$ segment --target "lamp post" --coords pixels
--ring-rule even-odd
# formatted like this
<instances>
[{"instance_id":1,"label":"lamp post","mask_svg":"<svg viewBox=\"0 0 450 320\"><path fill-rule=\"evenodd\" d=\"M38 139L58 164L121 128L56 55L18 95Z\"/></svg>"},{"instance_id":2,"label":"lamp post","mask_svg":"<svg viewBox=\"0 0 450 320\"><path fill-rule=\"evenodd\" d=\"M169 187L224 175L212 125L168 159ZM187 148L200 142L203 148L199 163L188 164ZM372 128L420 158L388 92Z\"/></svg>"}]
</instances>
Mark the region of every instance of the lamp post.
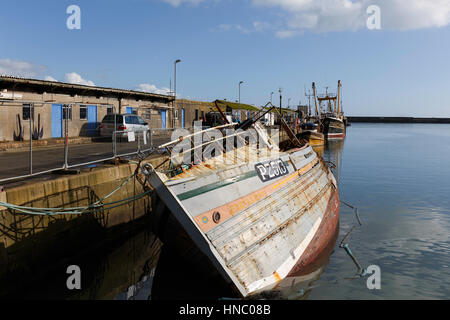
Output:
<instances>
[{"instance_id":1,"label":"lamp post","mask_svg":"<svg viewBox=\"0 0 450 320\"><path fill-rule=\"evenodd\" d=\"M239 84L239 103L241 103L241 92L240 94L241 90L241 84L245 83L243 82L245 81L240 81Z\"/></svg>"},{"instance_id":2,"label":"lamp post","mask_svg":"<svg viewBox=\"0 0 450 320\"><path fill-rule=\"evenodd\" d=\"M176 67L179 62L182 60L178 59L174 62L174 99L172 113L172 128L175 128L175 117L176 99Z\"/></svg>"},{"instance_id":3,"label":"lamp post","mask_svg":"<svg viewBox=\"0 0 450 320\"><path fill-rule=\"evenodd\" d=\"M282 124L282 90L283 89L279 88L280 100L280 113L279 111L280 115L279 113L280 119L280 130L281 132Z\"/></svg>"}]
</instances>

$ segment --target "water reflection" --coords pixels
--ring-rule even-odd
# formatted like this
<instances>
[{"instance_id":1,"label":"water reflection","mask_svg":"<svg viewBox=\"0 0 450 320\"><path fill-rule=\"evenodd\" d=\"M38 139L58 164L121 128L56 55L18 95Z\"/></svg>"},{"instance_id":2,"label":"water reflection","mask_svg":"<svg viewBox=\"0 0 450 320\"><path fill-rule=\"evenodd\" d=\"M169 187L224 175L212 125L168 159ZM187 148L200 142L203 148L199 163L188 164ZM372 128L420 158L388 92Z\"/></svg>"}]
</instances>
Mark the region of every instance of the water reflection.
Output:
<instances>
[{"instance_id":1,"label":"water reflection","mask_svg":"<svg viewBox=\"0 0 450 320\"><path fill-rule=\"evenodd\" d=\"M332 166L332 170L339 185L340 182L340 178L343 165L343 152L345 140L328 140L324 152L324 159L329 162L333 164Z\"/></svg>"},{"instance_id":2,"label":"water reflection","mask_svg":"<svg viewBox=\"0 0 450 320\"><path fill-rule=\"evenodd\" d=\"M327 246L314 262L297 272L285 278L277 284L275 288L270 291L265 291L250 298L253 299L266 299L299 300L303 300L308 299L312 290L318 286L317 282L325 270L330 260L330 257L334 251L338 236L339 236L339 223L333 237Z\"/></svg>"},{"instance_id":3,"label":"water reflection","mask_svg":"<svg viewBox=\"0 0 450 320\"><path fill-rule=\"evenodd\" d=\"M161 251L161 243L156 236L147 231L143 231L125 240L123 238L99 247L94 244L83 252L74 253L72 257L63 261L47 261L47 266L52 266L47 270L41 269L27 279L21 279L27 285L23 286L11 287L6 296L0 297L0 299L31 299L35 300L52 299L79 300L146 299L150 298L152 278ZM66 283L69 276L66 272L69 265L76 265L80 267L81 273L81 290L68 290ZM17 281L14 279L9 280L13 283Z\"/></svg>"},{"instance_id":4,"label":"water reflection","mask_svg":"<svg viewBox=\"0 0 450 320\"><path fill-rule=\"evenodd\" d=\"M450 295L450 243L449 239L450 219L450 173L443 159L450 159L450 131L448 126L423 125L386 125L354 124L347 132L346 141L329 141L324 148L315 150L326 160L337 165L333 171L338 181L341 200L358 207L364 225L352 232L349 242L351 249L363 267L378 265L381 269L382 290L368 290L365 278L346 280L355 275L355 265L346 252L333 241L330 245L328 254L307 270L283 281L272 291L259 298L299 299L448 299ZM147 230L105 249L97 249L62 262L49 273L36 272L26 288L18 287L7 298L34 299L216 299L233 297L224 286L212 281L202 281L204 275L194 266L189 266L166 248L161 248L161 242ZM66 267L71 264L79 264L83 273L82 292L71 292L66 289ZM356 222L353 210L341 205L339 238L343 237ZM11 279L15 285L17 279Z\"/></svg>"}]
</instances>

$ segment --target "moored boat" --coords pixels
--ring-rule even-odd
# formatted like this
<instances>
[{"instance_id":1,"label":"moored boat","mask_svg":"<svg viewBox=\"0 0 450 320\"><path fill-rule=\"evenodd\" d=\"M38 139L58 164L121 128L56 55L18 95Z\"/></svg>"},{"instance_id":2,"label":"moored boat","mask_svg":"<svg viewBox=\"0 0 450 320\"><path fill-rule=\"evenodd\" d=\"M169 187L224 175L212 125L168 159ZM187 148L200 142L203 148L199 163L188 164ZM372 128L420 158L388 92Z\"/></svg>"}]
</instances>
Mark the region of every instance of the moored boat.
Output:
<instances>
[{"instance_id":1,"label":"moored boat","mask_svg":"<svg viewBox=\"0 0 450 320\"><path fill-rule=\"evenodd\" d=\"M304 131L298 135L298 137L304 139L309 142L309 144L313 147L324 146L326 143L325 137L323 133L311 131Z\"/></svg>"},{"instance_id":2,"label":"moored boat","mask_svg":"<svg viewBox=\"0 0 450 320\"><path fill-rule=\"evenodd\" d=\"M237 293L244 297L257 293L275 285L290 274L294 267L307 266L324 250L331 239L338 222L339 212L339 197L337 183L331 171L323 160L317 155L309 144L287 150L279 150L256 124L251 125L264 141L268 142L265 150L246 144L220 156L210 158L172 177L156 170L148 170L148 181L155 190L158 197L154 204L160 210L154 214L165 216L170 212L172 221L176 221L187 236L180 240L176 235L165 238L173 242L183 242L182 251L189 252L187 256L203 263L207 261ZM193 248L199 251L193 253Z\"/></svg>"},{"instance_id":3,"label":"moored boat","mask_svg":"<svg viewBox=\"0 0 450 320\"><path fill-rule=\"evenodd\" d=\"M317 131L318 127L317 123L309 122L305 122L307 123L302 123L301 126L302 131L318 132Z\"/></svg>"},{"instance_id":4,"label":"moored boat","mask_svg":"<svg viewBox=\"0 0 450 320\"><path fill-rule=\"evenodd\" d=\"M331 117L326 116L321 122L321 126L323 131L323 134L329 139L344 139L346 134L346 126L343 120L339 118Z\"/></svg>"},{"instance_id":5,"label":"moored boat","mask_svg":"<svg viewBox=\"0 0 450 320\"><path fill-rule=\"evenodd\" d=\"M346 135L347 120L342 110L341 87L342 87L340 79L338 82L338 94L329 93L327 87L326 93L316 96L316 92L315 83L312 84L316 106L316 114L318 117L319 127L318 131L324 134L326 139L344 139ZM325 110L322 103L326 103L326 108ZM317 101L319 102L319 106L317 106Z\"/></svg>"}]
</instances>

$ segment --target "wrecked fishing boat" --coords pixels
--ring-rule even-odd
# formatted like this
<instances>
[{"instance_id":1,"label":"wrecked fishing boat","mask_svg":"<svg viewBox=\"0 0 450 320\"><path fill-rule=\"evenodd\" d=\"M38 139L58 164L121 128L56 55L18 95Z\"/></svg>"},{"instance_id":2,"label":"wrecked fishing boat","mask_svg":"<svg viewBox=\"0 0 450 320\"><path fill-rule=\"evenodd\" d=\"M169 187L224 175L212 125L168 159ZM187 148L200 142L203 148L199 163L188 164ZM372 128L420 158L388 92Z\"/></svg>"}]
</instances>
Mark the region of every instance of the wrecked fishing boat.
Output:
<instances>
[{"instance_id":1,"label":"wrecked fishing boat","mask_svg":"<svg viewBox=\"0 0 450 320\"><path fill-rule=\"evenodd\" d=\"M208 133L214 130L229 128L242 129L242 125L228 124L186 135L160 147L167 150L179 143L185 143L188 147L182 153L170 156L179 169L166 172L147 166L143 166L143 171L154 190L153 204L157 230L164 243L173 245L184 258L195 261L204 274L217 273L240 297L246 297L275 287L294 270L298 271L312 263L325 249L333 238L338 223L339 211L339 197L337 183L327 164L317 155L309 144L300 145L292 133L288 134L293 143L286 149L281 149L256 121L244 123L244 130L226 134L222 139L217 136L211 140ZM181 163L179 157L214 144L220 149L224 146L227 139L235 139L232 150L218 152L196 164ZM189 149L191 139L207 135L207 140L196 147ZM253 136L259 142L255 144L246 142L245 135ZM237 139L244 142L240 145L236 144Z\"/></svg>"}]
</instances>

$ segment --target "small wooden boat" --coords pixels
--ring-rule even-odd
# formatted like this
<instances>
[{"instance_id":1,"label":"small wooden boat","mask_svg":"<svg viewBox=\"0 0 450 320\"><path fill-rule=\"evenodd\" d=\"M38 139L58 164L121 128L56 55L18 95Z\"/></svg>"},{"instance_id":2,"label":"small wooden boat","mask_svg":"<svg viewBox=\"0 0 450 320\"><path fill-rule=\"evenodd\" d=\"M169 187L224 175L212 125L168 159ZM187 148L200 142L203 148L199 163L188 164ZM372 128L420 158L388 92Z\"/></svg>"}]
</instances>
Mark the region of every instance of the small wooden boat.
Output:
<instances>
[{"instance_id":1,"label":"small wooden boat","mask_svg":"<svg viewBox=\"0 0 450 320\"><path fill-rule=\"evenodd\" d=\"M301 123L301 129L304 131L317 132L318 126L318 124L316 123L311 122Z\"/></svg>"},{"instance_id":2,"label":"small wooden boat","mask_svg":"<svg viewBox=\"0 0 450 320\"><path fill-rule=\"evenodd\" d=\"M156 192L153 202L154 214L158 221L156 226L164 235L163 242L173 244L185 258L197 261L199 267L207 273L216 271L239 296L246 297L272 287L288 276L295 266L297 271L313 262L327 246L333 237L339 218L339 197L337 183L330 169L308 144L288 150L279 150L255 122L253 127L268 145L265 149L248 144L219 156L208 159L172 177L156 170L148 169L147 179ZM178 141L186 142L187 137Z\"/></svg>"},{"instance_id":3,"label":"small wooden boat","mask_svg":"<svg viewBox=\"0 0 450 320\"><path fill-rule=\"evenodd\" d=\"M323 146L326 144L325 135L319 132L308 131L304 131L298 135L298 137L305 140L309 142L309 143L312 147Z\"/></svg>"}]
</instances>

